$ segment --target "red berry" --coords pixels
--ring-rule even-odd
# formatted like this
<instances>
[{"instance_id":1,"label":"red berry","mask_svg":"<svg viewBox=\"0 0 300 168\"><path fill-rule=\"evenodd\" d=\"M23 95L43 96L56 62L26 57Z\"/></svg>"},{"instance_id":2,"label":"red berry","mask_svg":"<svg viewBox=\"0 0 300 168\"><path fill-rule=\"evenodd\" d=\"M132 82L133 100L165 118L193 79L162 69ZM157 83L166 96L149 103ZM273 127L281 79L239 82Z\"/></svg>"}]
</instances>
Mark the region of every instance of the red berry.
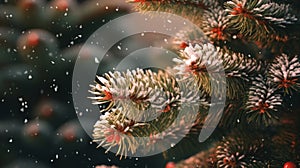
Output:
<instances>
[{"instance_id":1,"label":"red berry","mask_svg":"<svg viewBox=\"0 0 300 168\"><path fill-rule=\"evenodd\" d=\"M164 109L164 110L161 111L165 113L167 112L170 112L171 108L172 107L168 104Z\"/></svg>"},{"instance_id":2,"label":"red berry","mask_svg":"<svg viewBox=\"0 0 300 168\"><path fill-rule=\"evenodd\" d=\"M25 131L26 135L33 137L34 137L38 136L40 131L39 126L39 125L35 123L30 123L32 124L27 125L25 130L27 131Z\"/></svg>"},{"instance_id":3,"label":"red berry","mask_svg":"<svg viewBox=\"0 0 300 168\"><path fill-rule=\"evenodd\" d=\"M181 48L179 49L184 49L189 45L185 42L182 42L179 47Z\"/></svg>"},{"instance_id":4,"label":"red berry","mask_svg":"<svg viewBox=\"0 0 300 168\"><path fill-rule=\"evenodd\" d=\"M176 166L177 165L173 162L168 162L165 167L166 168L175 168Z\"/></svg>"},{"instance_id":5,"label":"red berry","mask_svg":"<svg viewBox=\"0 0 300 168\"><path fill-rule=\"evenodd\" d=\"M32 9L34 6L35 2L32 0L25 0L21 1L21 4L20 5L23 10L25 10Z\"/></svg>"},{"instance_id":6,"label":"red berry","mask_svg":"<svg viewBox=\"0 0 300 168\"><path fill-rule=\"evenodd\" d=\"M55 3L55 8L59 10L60 11L66 11L69 7L68 1L66 0L56 0Z\"/></svg>"},{"instance_id":7,"label":"red berry","mask_svg":"<svg viewBox=\"0 0 300 168\"><path fill-rule=\"evenodd\" d=\"M48 104L44 104L43 106L42 104L41 111L41 116L46 117L47 118L52 116L53 114L53 108Z\"/></svg>"},{"instance_id":8,"label":"red berry","mask_svg":"<svg viewBox=\"0 0 300 168\"><path fill-rule=\"evenodd\" d=\"M292 162L286 162L283 167L284 168L297 168L295 164Z\"/></svg>"},{"instance_id":9,"label":"red berry","mask_svg":"<svg viewBox=\"0 0 300 168\"><path fill-rule=\"evenodd\" d=\"M38 45L40 40L39 35L36 33L33 32L31 33L27 36L27 45L30 46L34 47Z\"/></svg>"},{"instance_id":10,"label":"red berry","mask_svg":"<svg viewBox=\"0 0 300 168\"><path fill-rule=\"evenodd\" d=\"M62 132L63 137L65 140L70 142L75 140L76 139L76 135L75 131L73 127L67 127L69 128L65 128Z\"/></svg>"}]
</instances>

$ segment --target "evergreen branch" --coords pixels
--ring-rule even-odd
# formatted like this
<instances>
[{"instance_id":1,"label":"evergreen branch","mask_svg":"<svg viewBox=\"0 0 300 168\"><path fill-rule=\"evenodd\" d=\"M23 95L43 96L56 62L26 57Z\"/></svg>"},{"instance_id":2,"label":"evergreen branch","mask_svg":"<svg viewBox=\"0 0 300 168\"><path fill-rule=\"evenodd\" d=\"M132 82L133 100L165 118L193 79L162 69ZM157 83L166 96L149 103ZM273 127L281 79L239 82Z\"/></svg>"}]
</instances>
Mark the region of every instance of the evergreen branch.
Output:
<instances>
[{"instance_id":1,"label":"evergreen branch","mask_svg":"<svg viewBox=\"0 0 300 168\"><path fill-rule=\"evenodd\" d=\"M187 168L185 167L192 168L196 167L203 168L210 168L217 167L215 160L217 159L215 155L216 151L215 152L216 148L215 146L212 146L210 150L206 151L204 151L200 152L195 155L190 157L187 159L180 162L176 164L176 168Z\"/></svg>"},{"instance_id":2,"label":"evergreen branch","mask_svg":"<svg viewBox=\"0 0 300 168\"><path fill-rule=\"evenodd\" d=\"M135 8L140 12L149 11L154 11L167 12L177 14L182 14L184 15L188 12L192 12L191 11L196 14L201 14L203 10L203 7L194 4L190 5L190 4L185 6L180 3L169 1L163 1L157 0L159 1L144 1L137 4ZM195 17L197 18L193 19L195 21L201 17ZM130 1L128 2L132 2L134 1ZM135 0L134 2L136 2ZM199 10L200 9L202 10Z\"/></svg>"},{"instance_id":3,"label":"evergreen branch","mask_svg":"<svg viewBox=\"0 0 300 168\"><path fill-rule=\"evenodd\" d=\"M221 57L224 61L224 66L227 77L237 77L242 79L248 82L252 77L257 75L258 74L263 72L264 70L264 62L256 60L256 59L249 57L245 56L244 54L232 52L230 51L222 51L221 49Z\"/></svg>"},{"instance_id":4,"label":"evergreen branch","mask_svg":"<svg viewBox=\"0 0 300 168\"><path fill-rule=\"evenodd\" d=\"M300 63L297 56L290 58L285 54L284 54L277 56L274 61L270 66L269 69L269 77L272 82L277 88L282 89L285 93L290 94L293 90L297 91L299 89L300 85L299 81L300 73Z\"/></svg>"},{"instance_id":5,"label":"evergreen branch","mask_svg":"<svg viewBox=\"0 0 300 168\"><path fill-rule=\"evenodd\" d=\"M170 13L177 14L190 20L195 24L197 25L201 25L203 11L215 7L219 5L217 1L215 0L128 0L128 2L138 3L137 4L135 8L137 8L135 9L141 12L146 11L155 11L166 12Z\"/></svg>"},{"instance_id":6,"label":"evergreen branch","mask_svg":"<svg viewBox=\"0 0 300 168\"><path fill-rule=\"evenodd\" d=\"M270 86L270 83L265 80L260 74L259 76L255 78L248 94L248 100L246 103L247 118L249 123L254 123L258 125L263 125L267 126L275 123L278 119L278 109L282 104L282 97L281 95L276 93L276 88Z\"/></svg>"},{"instance_id":7,"label":"evergreen branch","mask_svg":"<svg viewBox=\"0 0 300 168\"><path fill-rule=\"evenodd\" d=\"M191 46L187 47L182 53L180 59L174 59L177 65L174 68L177 74L182 75L184 78L197 83L199 87L199 89L203 89L209 95L218 93L211 93L212 89L210 85L211 80L215 80L214 79L213 75L217 75L220 71L219 67L223 67L226 74L228 84L227 87L228 88L227 93L228 97L232 98L237 97L237 89L241 89L245 87L244 81L248 82L252 75L262 71L263 67L261 62L254 60L256 59L246 57L242 54L230 53L226 52L218 47L214 47L212 44L208 44L200 45L196 44L195 47ZM218 86L216 86L215 90L219 90ZM220 66L220 62L224 64Z\"/></svg>"},{"instance_id":8,"label":"evergreen branch","mask_svg":"<svg viewBox=\"0 0 300 168\"><path fill-rule=\"evenodd\" d=\"M199 90L203 90L206 94L210 95L214 94L218 95L220 93L212 93L212 87L216 87L214 91L218 91L220 87L219 85L226 84L219 82L217 86L211 86L210 84L211 80L214 80L214 75L219 75L222 65L221 66L222 60L220 60L217 52L215 52L215 48L210 44L198 45L198 43L195 47L191 46L187 47L181 54L180 58L175 58L174 61L177 64L174 69L177 75L183 76L183 79L192 82L196 83L199 88Z\"/></svg>"},{"instance_id":9,"label":"evergreen branch","mask_svg":"<svg viewBox=\"0 0 300 168\"><path fill-rule=\"evenodd\" d=\"M264 139L260 139L256 137L252 136L249 136L241 135L239 131L237 134L231 135L225 138L217 147L216 155L218 162L217 160L218 167L222 168L239 167L243 168L246 167L257 168L266 167L266 164L264 159L263 159L265 155L265 148Z\"/></svg>"},{"instance_id":10,"label":"evergreen branch","mask_svg":"<svg viewBox=\"0 0 300 168\"><path fill-rule=\"evenodd\" d=\"M210 38L211 41L216 41L221 40L223 41L228 40L232 37L231 36L226 29L227 29L228 25L227 25L229 20L227 16L225 15L227 14L224 9L220 7L217 7L210 10L204 11L203 17L203 21L201 27L205 34L206 35Z\"/></svg>"},{"instance_id":11,"label":"evergreen branch","mask_svg":"<svg viewBox=\"0 0 300 168\"><path fill-rule=\"evenodd\" d=\"M192 123L192 126L190 123L191 120L195 120L196 116L195 115L191 116L187 115L188 116L183 117L179 120L174 122L166 129L160 132L155 132L152 134L150 134L150 141L148 141L146 145L150 148L145 148L145 150L150 151L159 150L154 148L167 148L171 145L173 145L172 142L180 137L185 137L188 133L189 135L190 129L197 123ZM160 124L156 126L161 127L164 125L162 121ZM158 146L154 144L159 144L159 146Z\"/></svg>"},{"instance_id":12,"label":"evergreen branch","mask_svg":"<svg viewBox=\"0 0 300 168\"><path fill-rule=\"evenodd\" d=\"M276 26L281 27L285 27L286 25L294 23L297 19L295 16L291 14L291 10L289 5L273 3L268 0L255 0L251 1L245 0L232 0L234 1L229 1L225 3L226 10L229 14L228 16L230 20L229 22L229 26L238 33L251 40L260 41L265 41L270 33L273 34L275 31Z\"/></svg>"},{"instance_id":13,"label":"evergreen branch","mask_svg":"<svg viewBox=\"0 0 300 168\"><path fill-rule=\"evenodd\" d=\"M248 126L245 113L243 111L242 107L244 103L244 101L239 101L241 100L235 101L237 100L230 102L229 101L225 108L223 114L222 118L219 125L220 128L229 129L238 128L242 129Z\"/></svg>"},{"instance_id":14,"label":"evergreen branch","mask_svg":"<svg viewBox=\"0 0 300 168\"><path fill-rule=\"evenodd\" d=\"M204 96L198 91L193 83L185 83L177 82L178 80L166 73L161 71L154 73L150 70L145 71L138 69L124 73L114 72L105 73L105 77L97 77L96 85L91 85L90 93L94 94L94 97L90 97L95 105L101 105L102 111L106 113L100 116L99 120L94 127L94 141L109 148L118 147L117 155L121 157L126 156L128 152L134 153L139 146L138 144L143 144L150 147L144 151L154 150L152 143L157 141L161 138L166 138L175 139L188 133L188 128L194 126L186 124L198 117L191 110L198 112L201 106L207 106L208 104ZM153 141L147 141L137 142L133 137L150 137ZM179 114L180 110L185 112ZM104 107L103 104L109 104Z\"/></svg>"},{"instance_id":15,"label":"evergreen branch","mask_svg":"<svg viewBox=\"0 0 300 168\"><path fill-rule=\"evenodd\" d=\"M212 1L206 0L128 0L128 2L133 2L142 4L149 5L152 3L156 3L162 6L171 5L175 5L189 6L193 6L200 9L207 9L215 7L219 5L218 2L219 1L213 0Z\"/></svg>"},{"instance_id":16,"label":"evergreen branch","mask_svg":"<svg viewBox=\"0 0 300 168\"><path fill-rule=\"evenodd\" d=\"M266 0L266 3L261 6L257 9L255 9L255 13L260 13L262 14L264 19L271 23L280 27L286 27L286 25L290 24L294 24L297 20L296 16L291 13L291 9L290 5L283 4L279 4L272 2L271 2L268 0Z\"/></svg>"},{"instance_id":17,"label":"evergreen branch","mask_svg":"<svg viewBox=\"0 0 300 168\"><path fill-rule=\"evenodd\" d=\"M118 147L118 151L115 155L120 155L120 160L123 156L127 157L128 152L135 153L136 150L139 144L138 143L132 136L127 136L132 133L132 128L139 124L135 124L133 121L127 120L123 120L123 122L119 122L120 118L117 117L117 115L112 115L115 113L120 113L117 109L113 109L111 113L105 113L105 115L100 116L100 119L95 123L93 133L93 138L94 138L93 142L95 142L99 143L98 147L102 146L107 148L106 152L108 152L111 148L116 147ZM123 135L128 135L126 136Z\"/></svg>"},{"instance_id":18,"label":"evergreen branch","mask_svg":"<svg viewBox=\"0 0 300 168\"><path fill-rule=\"evenodd\" d=\"M242 131L238 129L232 133L223 138L221 142L216 143L211 146L209 150L205 151L202 151L195 155L191 157L176 164L176 168L194 167L209 168L215 167L226 168L232 168L239 167L244 168L248 167L253 168L260 168L269 166L269 157L267 160L265 155L268 151L268 146L265 141L267 140L262 137L257 138L257 136L253 136L241 134Z\"/></svg>"},{"instance_id":19,"label":"evergreen branch","mask_svg":"<svg viewBox=\"0 0 300 168\"><path fill-rule=\"evenodd\" d=\"M129 70L125 73L121 73L117 71L113 73L113 72L106 73L105 76L107 78L98 77L99 82L95 86L91 85L92 88L90 92L97 96L93 97L89 97L94 100L95 100L93 104L100 104L109 103L109 108L102 110L104 111L108 111L115 105L117 106L122 105L124 106L129 103L130 104L137 109L144 110L149 106L149 100L155 100L158 95L156 93L161 93L163 88L158 88L157 85L167 85L162 82L160 83L156 81L160 80L158 75L149 70L144 73L140 68L136 71L129 71ZM152 80L156 78L157 80Z\"/></svg>"},{"instance_id":20,"label":"evergreen branch","mask_svg":"<svg viewBox=\"0 0 300 168\"><path fill-rule=\"evenodd\" d=\"M278 94L278 89L284 89L288 94L293 90L298 90L299 85L298 80L300 72L300 64L297 56L290 58L285 54L276 57L274 61L266 68L265 63L249 57L243 54L230 51L225 48L216 47L211 44L205 44L203 33L190 30L184 30L178 33L173 42L183 49L179 58L174 59L176 66L169 71L175 76L161 71L155 73L150 70L144 71L140 69L123 73L117 72L110 72L99 78L95 85L91 85L94 103L100 106L105 114L101 114L99 121L95 124L94 135L94 141L109 148L117 147L119 156L126 156L128 152L134 153L142 144L147 146L145 152L155 150L153 144L159 144L158 148L163 148L170 145L171 141L189 133L189 127L202 125L207 111L200 108L209 106L209 97L220 93L212 93L212 89L218 91L225 82L211 86L212 82L218 83L215 78L221 76L221 68L224 68L226 81L228 101L224 117L219 126L227 128L243 122L242 126L249 126L248 123L261 126L269 126L277 122L279 110L283 101L282 95ZM267 45L275 41L286 42L288 35L279 35L277 31L294 22L298 19L291 12L289 5L279 4L266 0L232 0L225 3L226 11L214 1L198 0L129 0L138 4L137 8L141 11L147 11L152 10L176 13L195 21L213 43L223 42L226 46L232 35L242 36L243 41L251 41L258 45ZM279 153L268 149L275 144L281 144L287 147L292 138L289 134L286 141L280 137L273 137L274 143L267 147L263 138L258 136L254 138L244 135L238 135L234 132L211 149L178 164L177 167L191 166L212 167L267 167L274 164L271 159L277 159L273 155L267 159L263 157L267 152ZM150 137L150 141L137 142L134 137ZM195 119L198 119L191 125L187 125L188 121ZM189 112L197 110L197 117ZM241 90L249 91L245 97ZM268 74L268 78L264 78L261 74ZM184 110L184 114L179 112Z\"/></svg>"},{"instance_id":21,"label":"evergreen branch","mask_svg":"<svg viewBox=\"0 0 300 168\"><path fill-rule=\"evenodd\" d=\"M202 30L201 32L191 29L193 30L180 30L180 32L176 33L176 35L172 41L172 42L175 46L174 48L178 51L184 49L190 45L188 44L195 46L193 45L199 44L203 45L206 40L206 37L204 36Z\"/></svg>"},{"instance_id":22,"label":"evergreen branch","mask_svg":"<svg viewBox=\"0 0 300 168\"><path fill-rule=\"evenodd\" d=\"M196 30L182 30L178 33L177 33L175 38L173 42L176 46L179 46L179 49L183 49L190 44L194 45L198 44L202 44L206 41L207 41L206 37L212 42L216 43L220 41L230 40L231 36L227 30L228 19L226 16L227 13L224 10L224 9L218 6L209 10L205 10L203 13L202 21L199 25L199 26L203 32L202 31L200 32Z\"/></svg>"}]
</instances>

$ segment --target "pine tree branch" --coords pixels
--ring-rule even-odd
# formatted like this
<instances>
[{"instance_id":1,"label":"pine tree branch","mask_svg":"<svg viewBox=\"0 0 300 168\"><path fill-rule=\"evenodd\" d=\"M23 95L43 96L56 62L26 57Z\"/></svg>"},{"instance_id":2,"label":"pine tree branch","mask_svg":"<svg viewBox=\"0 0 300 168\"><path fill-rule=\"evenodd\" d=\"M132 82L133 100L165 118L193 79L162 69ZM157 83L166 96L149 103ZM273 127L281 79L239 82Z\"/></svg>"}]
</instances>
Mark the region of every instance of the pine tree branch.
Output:
<instances>
[{"instance_id":1,"label":"pine tree branch","mask_svg":"<svg viewBox=\"0 0 300 168\"><path fill-rule=\"evenodd\" d=\"M226 10L229 14L228 16L230 20L229 25L237 34L241 34L246 38L250 40L261 41L266 41L270 34L275 34L276 26L280 27L284 27L289 24L293 24L297 19L295 15L291 14L291 10L289 5L279 4L272 2L268 0L256 0L252 1L242 0L232 0L234 1L229 1L225 3Z\"/></svg>"},{"instance_id":2,"label":"pine tree branch","mask_svg":"<svg viewBox=\"0 0 300 168\"><path fill-rule=\"evenodd\" d=\"M162 137L163 141L167 139L174 140L189 133L189 129L195 125L188 124L197 118L196 114L190 113L191 110L198 112L199 107L208 105L205 98L199 92L196 88L193 83L180 83L178 79L173 77L162 71L155 73L150 70L145 71L138 69L124 73L117 72L110 72L104 75L106 77L98 77L95 85L91 85L91 92L94 96L90 97L95 105L100 105L101 110L102 114L94 127L94 142L98 142L99 146L103 145L109 148L115 147L119 148L117 154L121 157L126 156L129 151L134 154L137 149L142 144L149 147L143 151L148 152L155 150L153 143L158 142ZM133 137L150 137L151 141L138 141ZM180 114L179 111L185 111Z\"/></svg>"},{"instance_id":3,"label":"pine tree branch","mask_svg":"<svg viewBox=\"0 0 300 168\"><path fill-rule=\"evenodd\" d=\"M267 162L263 159L265 158L266 146L263 138L259 138L256 136L247 136L242 134L238 131L234 131L236 132L226 137L223 141L218 144L216 153L218 162L217 160L217 167L223 168L228 167L267 167Z\"/></svg>"},{"instance_id":4,"label":"pine tree branch","mask_svg":"<svg viewBox=\"0 0 300 168\"><path fill-rule=\"evenodd\" d=\"M219 6L214 8L213 9L204 11L203 18L203 23L201 26L202 29L207 37L212 41L217 41L221 40L223 41L232 39L231 38L231 36L227 30L229 19L226 14L227 14L224 9Z\"/></svg>"},{"instance_id":5,"label":"pine tree branch","mask_svg":"<svg viewBox=\"0 0 300 168\"><path fill-rule=\"evenodd\" d=\"M128 0L128 2L137 3L136 8L136 10L141 12L148 11L155 11L166 12L180 15L181 16L188 19L194 23L195 24L200 26L201 24L203 12L204 10L208 10L215 7L219 5L218 1L212 0L161 0Z\"/></svg>"},{"instance_id":6,"label":"pine tree branch","mask_svg":"<svg viewBox=\"0 0 300 168\"><path fill-rule=\"evenodd\" d=\"M200 90L203 89L207 95L217 94L219 93L212 93L211 82L213 78L212 74L219 74L221 69L218 68L223 66L226 76L223 77L227 79L227 96L230 98L234 98L238 97L238 93L236 92L239 88L245 90L246 82L250 81L250 77L264 70L263 69L262 62L256 61L255 59L246 57L242 54L232 53L234 52L229 53L222 50L218 47L215 47L211 44L206 44L202 45L195 45L195 47L190 46L186 48L182 53L180 59L173 59L177 64L174 68L177 74L182 75L188 80L196 82ZM218 90L220 88L216 86L215 90ZM219 64L221 60L222 65Z\"/></svg>"},{"instance_id":7,"label":"pine tree branch","mask_svg":"<svg viewBox=\"0 0 300 168\"><path fill-rule=\"evenodd\" d=\"M277 56L273 62L271 64L268 70L269 77L275 87L284 91L285 93L290 94L294 91L298 91L300 86L299 80L300 74L300 63L297 56L290 58L285 54L284 53L281 55Z\"/></svg>"},{"instance_id":8,"label":"pine tree branch","mask_svg":"<svg viewBox=\"0 0 300 168\"><path fill-rule=\"evenodd\" d=\"M214 1L202 0L128 0L128 2L132 2L137 3L148 5L148 6L152 4L150 3L156 3L162 6L169 5L175 5L189 6L193 6L199 9L209 9L218 6L218 1L212 0Z\"/></svg>"},{"instance_id":9,"label":"pine tree branch","mask_svg":"<svg viewBox=\"0 0 300 168\"><path fill-rule=\"evenodd\" d=\"M255 123L255 125L262 126L268 126L278 122L278 118L279 108L281 107L282 103L282 96L276 92L277 89L271 86L270 82L260 75L259 76L255 78L248 94L248 100L246 103L245 107L247 115L247 119L249 123Z\"/></svg>"}]
</instances>

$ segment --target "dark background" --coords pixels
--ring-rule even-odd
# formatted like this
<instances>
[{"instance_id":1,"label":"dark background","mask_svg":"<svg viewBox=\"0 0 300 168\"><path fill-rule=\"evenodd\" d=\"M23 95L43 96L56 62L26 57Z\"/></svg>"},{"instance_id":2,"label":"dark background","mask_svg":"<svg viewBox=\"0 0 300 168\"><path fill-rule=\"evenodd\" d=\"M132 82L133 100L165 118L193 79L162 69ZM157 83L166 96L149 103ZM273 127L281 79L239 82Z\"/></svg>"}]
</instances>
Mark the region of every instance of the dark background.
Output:
<instances>
[{"instance_id":1,"label":"dark background","mask_svg":"<svg viewBox=\"0 0 300 168\"><path fill-rule=\"evenodd\" d=\"M0 167L6 168L15 167L29 168L52 167L94 167L98 165L116 165L122 167L162 167L166 162L162 155L143 158L130 158L119 160L118 156L109 152L105 154L104 148L96 148L97 146L82 128L78 120L72 101L71 83L73 67L81 46L90 35L98 28L112 19L132 11L130 6L123 1L116 0L112 2L104 0L96 1L66 1L68 8L67 16L63 16L66 11L57 9L47 11L52 6L60 1L23 0L17 1L8 0L0 2ZM110 69L105 64L112 59L108 59L99 69L100 74ZM38 40L31 36L29 32L37 34ZM106 5L110 9L105 9ZM121 9L116 12L116 8Z\"/></svg>"}]
</instances>

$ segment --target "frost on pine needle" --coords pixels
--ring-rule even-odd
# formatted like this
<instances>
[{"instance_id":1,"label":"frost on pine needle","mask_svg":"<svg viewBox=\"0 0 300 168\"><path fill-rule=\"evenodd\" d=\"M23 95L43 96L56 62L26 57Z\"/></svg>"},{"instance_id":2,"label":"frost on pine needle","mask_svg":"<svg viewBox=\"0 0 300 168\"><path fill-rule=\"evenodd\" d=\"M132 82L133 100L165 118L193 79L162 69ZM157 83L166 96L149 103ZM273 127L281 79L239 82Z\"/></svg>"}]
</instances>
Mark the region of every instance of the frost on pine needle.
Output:
<instances>
[{"instance_id":1,"label":"frost on pine needle","mask_svg":"<svg viewBox=\"0 0 300 168\"><path fill-rule=\"evenodd\" d=\"M215 94L217 95L219 93L211 93L212 87L216 87L215 90L218 90L219 86L211 86L211 81L216 81L217 78L221 76L228 79L227 82L228 87L227 92L228 97L237 97L237 89L243 89L243 81L249 82L252 76L253 75L262 71L263 71L263 63L252 58L247 57L240 53L228 52L218 47L216 47L212 44L208 43L209 44L196 44L195 46L189 45L191 46L185 48L181 53L180 57L173 60L176 64L174 68L175 73L182 76L182 78L188 81L196 83L200 89L206 91L204 92L210 95ZM221 70L225 70L225 76L222 76ZM222 84L227 85L220 82L220 86Z\"/></svg>"},{"instance_id":2,"label":"frost on pine needle","mask_svg":"<svg viewBox=\"0 0 300 168\"><path fill-rule=\"evenodd\" d=\"M264 16L263 18L268 21L272 23L281 27L285 27L288 24L292 24L296 22L297 20L296 16L292 14L291 13L291 9L290 5L283 4L279 4L272 2L267 3L269 4L263 4L260 8L256 9L257 13L261 12Z\"/></svg>"},{"instance_id":3,"label":"frost on pine needle","mask_svg":"<svg viewBox=\"0 0 300 168\"><path fill-rule=\"evenodd\" d=\"M230 52L222 51L222 58L224 61L224 66L226 73L227 77L231 78L232 77L237 77L242 79L246 81L250 81L251 77L251 76L255 75L264 71L264 63L254 58L250 58L244 55L245 54Z\"/></svg>"},{"instance_id":4,"label":"frost on pine needle","mask_svg":"<svg viewBox=\"0 0 300 168\"><path fill-rule=\"evenodd\" d=\"M159 82L152 80L158 78L157 74L152 73L152 71L148 70L145 72L141 69L136 69L138 70L129 71L122 73L117 71L113 72L106 73L103 77L97 77L98 83L95 85L91 85L90 93L94 94L96 96L90 98L94 100L92 104L97 104L101 105L107 103L109 105L101 111L108 111L114 106L123 106L123 108L125 104L130 104L137 109L141 110L145 110L149 105L149 100L155 100L155 97L158 96L157 93L160 93L162 88L158 87Z\"/></svg>"},{"instance_id":5,"label":"frost on pine needle","mask_svg":"<svg viewBox=\"0 0 300 168\"><path fill-rule=\"evenodd\" d=\"M199 108L199 105L204 108L208 107L210 104L207 99L208 99L208 95L201 90L199 90L197 85L194 83L189 81L186 81L182 82L178 82L181 90L181 100L180 98L181 107L184 108L185 106L191 108Z\"/></svg>"},{"instance_id":6,"label":"frost on pine needle","mask_svg":"<svg viewBox=\"0 0 300 168\"><path fill-rule=\"evenodd\" d=\"M194 46L190 45L189 47L185 48L185 50L181 53L181 57L173 59L173 61L178 65L173 69L177 70L177 74L188 76L191 74L199 75L199 74L208 72L208 70L212 72L218 73L220 71L220 67L222 63L219 59L220 58L218 54L217 49L211 44L205 44L201 45L197 44Z\"/></svg>"},{"instance_id":7,"label":"frost on pine needle","mask_svg":"<svg viewBox=\"0 0 300 168\"><path fill-rule=\"evenodd\" d=\"M260 75L259 76L255 78L252 85L249 90L248 97L246 104L247 118L249 123L254 123L259 125L263 125L267 126L273 124L277 121L278 117L279 109L282 105L282 97L281 95L276 93L277 89L271 86L270 82L266 81L267 80Z\"/></svg>"},{"instance_id":8,"label":"frost on pine needle","mask_svg":"<svg viewBox=\"0 0 300 168\"><path fill-rule=\"evenodd\" d=\"M205 11L203 15L203 22L202 26L201 26L206 36L207 35L212 41L221 40L227 40L230 36L226 31L227 25L229 20L227 16L226 18L226 13L224 9L220 7L216 7L210 11Z\"/></svg>"},{"instance_id":9,"label":"frost on pine needle","mask_svg":"<svg viewBox=\"0 0 300 168\"><path fill-rule=\"evenodd\" d=\"M184 137L189 133L190 129L194 124L191 125L191 123L187 121L193 119L195 120L195 116L191 116L189 117L185 117L180 120L173 122L167 129L162 131L163 132L158 132L150 135L150 139L147 143L148 146L151 146L152 144L159 143L161 144L162 143L165 145L171 145L172 141L178 139L178 137ZM155 149L150 149L153 150Z\"/></svg>"},{"instance_id":10,"label":"frost on pine needle","mask_svg":"<svg viewBox=\"0 0 300 168\"><path fill-rule=\"evenodd\" d=\"M298 56L293 56L295 57L289 58L286 54L282 54L282 55L277 56L273 62L270 66L269 71L269 77L272 82L280 89L283 89L286 93L290 94L293 90L297 91L299 89L300 65L299 61Z\"/></svg>"},{"instance_id":11,"label":"frost on pine needle","mask_svg":"<svg viewBox=\"0 0 300 168\"><path fill-rule=\"evenodd\" d=\"M264 151L265 145L263 140L258 138L259 139L254 139L250 136L242 135L240 133L233 136L231 136L225 137L224 140L219 143L216 150L217 166L217 167L224 168L232 168L237 167L241 168L254 167L265 167L265 164L261 158L265 155Z\"/></svg>"},{"instance_id":12,"label":"frost on pine needle","mask_svg":"<svg viewBox=\"0 0 300 168\"><path fill-rule=\"evenodd\" d=\"M208 43L209 44L198 45L197 43L194 47L191 45L184 50L181 54L181 58L175 58L173 61L177 64L174 69L178 72L176 73L186 76L190 76L190 74L199 75L199 74L208 72L213 73L219 73L221 68L224 68L227 77L239 77L249 81L249 74L256 72L261 72L263 69L263 63L255 59L244 56L243 54L231 52L227 52L213 45Z\"/></svg>"},{"instance_id":13,"label":"frost on pine needle","mask_svg":"<svg viewBox=\"0 0 300 168\"><path fill-rule=\"evenodd\" d=\"M203 90L206 93L210 95L218 95L218 89L216 89L214 93L212 93L211 83L210 80L215 80L221 77L220 71L222 67L222 61L219 56L216 48L211 44L205 44L201 45L197 44L194 46L190 45L190 46L185 48L182 52L179 58L174 58L173 60L176 65L173 69L177 75L182 76L182 80L194 83L197 85L199 90ZM219 82L220 86L225 83ZM215 86L217 88L221 87Z\"/></svg>"},{"instance_id":14,"label":"frost on pine needle","mask_svg":"<svg viewBox=\"0 0 300 168\"><path fill-rule=\"evenodd\" d=\"M176 35L173 40L173 44L177 47L174 49L183 50L190 45L188 44L195 46L193 45L199 44L203 45L206 40L207 37L205 37L204 33L197 30L189 29L187 30L180 30Z\"/></svg>"},{"instance_id":15,"label":"frost on pine needle","mask_svg":"<svg viewBox=\"0 0 300 168\"><path fill-rule=\"evenodd\" d=\"M200 106L208 106L205 95L202 95L194 83L185 83L165 72L161 71L156 73L149 70L135 69L137 70L127 71L123 73L117 71L104 74L103 77L98 76L94 85L91 85L90 93L95 96L90 97L95 105L100 105L101 116L94 126L93 136L95 142L99 143L99 146L107 147L107 151L114 147L117 148L117 155L123 156L127 156L129 152L134 154L141 144L151 144L150 142L142 139L137 140L133 137L155 137L159 136L163 138L170 135L175 136L170 139L174 139L184 135L179 133L188 129L189 124L183 124L196 118ZM154 150L151 145L148 150ZM175 123L177 123L178 128L175 129ZM162 132L169 129L169 133ZM178 132L178 134L172 133L172 131ZM182 109L183 113L179 113ZM192 113L194 111L197 113Z\"/></svg>"},{"instance_id":16,"label":"frost on pine needle","mask_svg":"<svg viewBox=\"0 0 300 168\"><path fill-rule=\"evenodd\" d=\"M133 127L140 125L131 120L125 119L122 120L120 115L122 115L118 109L113 109L111 113L107 112L103 115L100 116L99 120L95 123L93 133L93 142L95 142L99 143L98 147L102 146L103 147L107 147L106 153L107 152L111 149L115 147L118 148L116 155L120 155L120 159L124 156L126 157L128 154L128 152L135 153L136 149L138 146L138 142L131 136L130 135L132 132Z\"/></svg>"},{"instance_id":17,"label":"frost on pine needle","mask_svg":"<svg viewBox=\"0 0 300 168\"><path fill-rule=\"evenodd\" d=\"M225 2L226 11L230 20L228 25L239 34L243 35L251 40L258 40L256 41L268 40L267 38L275 31L276 27L285 27L286 25L295 23L297 20L296 16L291 13L291 9L289 5L281 4L276 3L269 0L257 0L253 1L243 0L234 0ZM267 39L261 39L265 37Z\"/></svg>"},{"instance_id":18,"label":"frost on pine needle","mask_svg":"<svg viewBox=\"0 0 300 168\"><path fill-rule=\"evenodd\" d=\"M281 26L285 26L287 24L291 24L298 20L295 16L291 14L291 8L289 5L276 3L269 0L258 0L254 1L242 0L234 0L226 2L227 10L230 14L231 16L242 15L251 19L255 19L260 20L258 19L269 21L273 23Z\"/></svg>"}]
</instances>

